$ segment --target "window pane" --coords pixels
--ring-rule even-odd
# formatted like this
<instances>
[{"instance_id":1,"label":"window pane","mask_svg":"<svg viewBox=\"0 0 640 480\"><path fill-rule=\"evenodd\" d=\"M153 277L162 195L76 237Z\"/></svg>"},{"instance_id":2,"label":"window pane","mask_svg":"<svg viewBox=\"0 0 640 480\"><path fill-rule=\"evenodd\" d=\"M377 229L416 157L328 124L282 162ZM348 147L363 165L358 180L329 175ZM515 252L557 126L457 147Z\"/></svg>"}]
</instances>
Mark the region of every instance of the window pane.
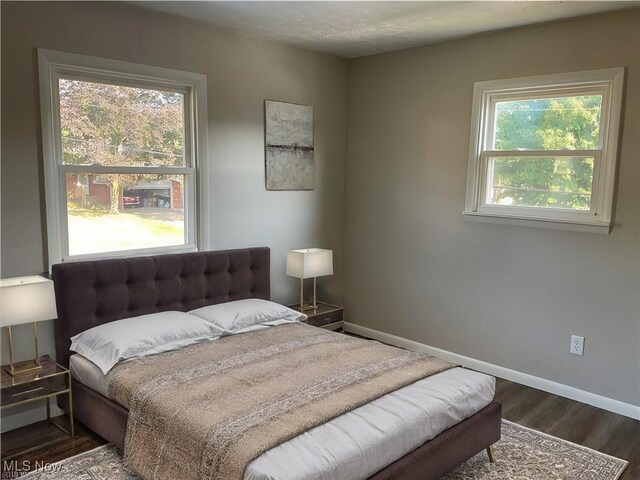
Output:
<instances>
[{"instance_id":1,"label":"window pane","mask_svg":"<svg viewBox=\"0 0 640 480\"><path fill-rule=\"evenodd\" d=\"M66 179L69 249L70 255L76 255L168 246L185 245L184 192L185 175L173 175L67 174Z\"/></svg>"},{"instance_id":2,"label":"window pane","mask_svg":"<svg viewBox=\"0 0 640 480\"><path fill-rule=\"evenodd\" d=\"M602 101L602 95L590 95L496 102L494 150L560 150L564 149L577 150L597 149Z\"/></svg>"},{"instance_id":3,"label":"window pane","mask_svg":"<svg viewBox=\"0 0 640 480\"><path fill-rule=\"evenodd\" d=\"M75 80L59 79L61 145L64 164L117 166L185 166L184 143L184 94L179 93Z\"/></svg>"},{"instance_id":4,"label":"window pane","mask_svg":"<svg viewBox=\"0 0 640 480\"><path fill-rule=\"evenodd\" d=\"M591 197L594 162L594 157L495 157L490 159L490 178L492 178L488 203L496 205L504 205L534 207L559 208L590 211L591 205Z\"/></svg>"}]
</instances>

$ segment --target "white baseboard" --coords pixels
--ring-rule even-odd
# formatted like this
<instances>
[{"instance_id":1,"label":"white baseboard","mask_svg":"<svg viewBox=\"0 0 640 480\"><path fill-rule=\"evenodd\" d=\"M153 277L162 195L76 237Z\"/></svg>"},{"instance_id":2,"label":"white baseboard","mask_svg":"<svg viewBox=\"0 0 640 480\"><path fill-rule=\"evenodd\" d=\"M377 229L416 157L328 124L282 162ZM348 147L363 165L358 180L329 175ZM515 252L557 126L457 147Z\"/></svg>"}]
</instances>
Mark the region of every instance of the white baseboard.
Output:
<instances>
[{"instance_id":1,"label":"white baseboard","mask_svg":"<svg viewBox=\"0 0 640 480\"><path fill-rule=\"evenodd\" d=\"M348 322L344 322L344 330L359 335L381 341L385 343L415 351L423 352L462 366L554 394L632 418L640 420L640 406L634 405L556 382L458 354L383 332Z\"/></svg>"}]
</instances>

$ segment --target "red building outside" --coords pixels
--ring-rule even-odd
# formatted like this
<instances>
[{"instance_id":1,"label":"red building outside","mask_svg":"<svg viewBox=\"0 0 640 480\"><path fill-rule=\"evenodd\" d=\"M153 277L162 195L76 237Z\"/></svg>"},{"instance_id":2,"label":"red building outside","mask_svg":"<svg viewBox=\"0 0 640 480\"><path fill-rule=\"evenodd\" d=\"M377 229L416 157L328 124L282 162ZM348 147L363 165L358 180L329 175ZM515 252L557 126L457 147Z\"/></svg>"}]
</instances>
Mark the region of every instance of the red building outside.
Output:
<instances>
[{"instance_id":1,"label":"red building outside","mask_svg":"<svg viewBox=\"0 0 640 480\"><path fill-rule=\"evenodd\" d=\"M119 211L131 208L140 208L145 207L179 209L183 209L183 190L181 182L171 179L140 183L130 188L124 189L119 198ZM68 200L83 206L101 205L109 210L111 202L111 188L107 182L101 181L97 175L85 174L68 174L66 182Z\"/></svg>"}]
</instances>

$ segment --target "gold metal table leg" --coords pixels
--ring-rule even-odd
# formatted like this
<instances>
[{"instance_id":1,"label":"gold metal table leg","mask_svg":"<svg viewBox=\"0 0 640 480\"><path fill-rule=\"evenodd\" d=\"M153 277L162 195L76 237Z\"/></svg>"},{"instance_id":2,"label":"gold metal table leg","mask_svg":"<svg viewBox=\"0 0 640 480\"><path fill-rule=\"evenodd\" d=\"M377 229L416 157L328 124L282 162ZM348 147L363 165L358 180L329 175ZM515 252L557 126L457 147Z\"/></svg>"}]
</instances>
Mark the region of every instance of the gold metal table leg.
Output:
<instances>
[{"instance_id":1,"label":"gold metal table leg","mask_svg":"<svg viewBox=\"0 0 640 480\"><path fill-rule=\"evenodd\" d=\"M72 381L69 373L68 379L69 385L69 393L68 391L69 399L69 415L70 429L70 433L72 438L75 437L74 426L73 406L72 389Z\"/></svg>"},{"instance_id":2,"label":"gold metal table leg","mask_svg":"<svg viewBox=\"0 0 640 480\"><path fill-rule=\"evenodd\" d=\"M494 451L493 446L488 446L490 447L487 447L486 451L489 458L490 463L494 463L495 461L495 455Z\"/></svg>"}]
</instances>

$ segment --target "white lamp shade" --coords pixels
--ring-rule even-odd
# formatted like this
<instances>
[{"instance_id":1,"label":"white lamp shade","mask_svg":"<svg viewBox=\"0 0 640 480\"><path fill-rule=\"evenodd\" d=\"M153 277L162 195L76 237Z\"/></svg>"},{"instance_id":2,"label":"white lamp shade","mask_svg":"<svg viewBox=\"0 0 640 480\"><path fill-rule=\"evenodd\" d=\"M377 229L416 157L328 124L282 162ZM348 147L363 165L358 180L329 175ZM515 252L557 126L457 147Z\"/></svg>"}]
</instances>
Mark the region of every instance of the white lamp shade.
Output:
<instances>
[{"instance_id":1,"label":"white lamp shade","mask_svg":"<svg viewBox=\"0 0 640 480\"><path fill-rule=\"evenodd\" d=\"M333 275L333 254L332 250L316 248L308 248L310 249L290 250L287 256L286 274L290 276L303 279L329 275Z\"/></svg>"},{"instance_id":2,"label":"white lamp shade","mask_svg":"<svg viewBox=\"0 0 640 480\"><path fill-rule=\"evenodd\" d=\"M53 319L57 318L53 281L40 276L26 276L4 279L0 279L0 322L2 326L9 326Z\"/></svg>"}]
</instances>

